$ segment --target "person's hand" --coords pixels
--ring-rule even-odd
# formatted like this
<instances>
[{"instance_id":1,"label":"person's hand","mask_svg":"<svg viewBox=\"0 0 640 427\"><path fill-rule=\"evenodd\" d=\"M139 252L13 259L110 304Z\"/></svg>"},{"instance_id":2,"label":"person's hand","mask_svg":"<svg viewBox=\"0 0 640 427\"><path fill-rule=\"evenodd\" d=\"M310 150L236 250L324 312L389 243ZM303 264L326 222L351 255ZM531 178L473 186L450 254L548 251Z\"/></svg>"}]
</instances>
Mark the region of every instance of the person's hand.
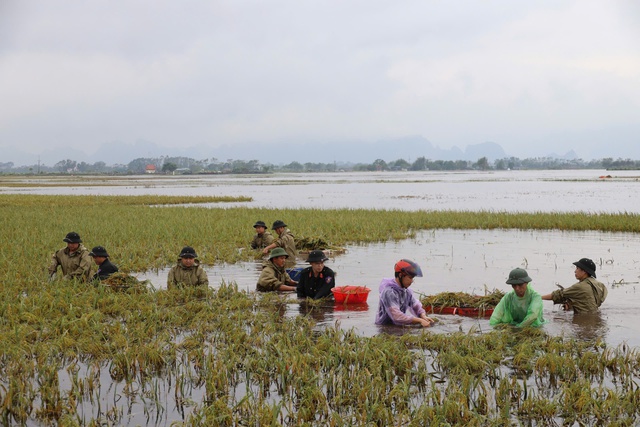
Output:
<instances>
[{"instance_id":1,"label":"person's hand","mask_svg":"<svg viewBox=\"0 0 640 427\"><path fill-rule=\"evenodd\" d=\"M427 319L423 318L420 318L419 317L421 326L425 327L429 327L433 325L434 321L432 319L428 318Z\"/></svg>"},{"instance_id":2,"label":"person's hand","mask_svg":"<svg viewBox=\"0 0 640 427\"><path fill-rule=\"evenodd\" d=\"M269 253L269 249L268 248L264 248L262 251L263 254L267 254Z\"/></svg>"}]
</instances>

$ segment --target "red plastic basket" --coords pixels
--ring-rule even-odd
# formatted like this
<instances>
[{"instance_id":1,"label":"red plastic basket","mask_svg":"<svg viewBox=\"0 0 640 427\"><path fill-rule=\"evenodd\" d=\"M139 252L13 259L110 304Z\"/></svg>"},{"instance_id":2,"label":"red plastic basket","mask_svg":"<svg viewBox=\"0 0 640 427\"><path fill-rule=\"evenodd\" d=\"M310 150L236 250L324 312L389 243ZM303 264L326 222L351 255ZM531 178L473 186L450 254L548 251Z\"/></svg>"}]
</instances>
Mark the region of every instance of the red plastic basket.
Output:
<instances>
[{"instance_id":1,"label":"red plastic basket","mask_svg":"<svg viewBox=\"0 0 640 427\"><path fill-rule=\"evenodd\" d=\"M335 287L330 290L334 293L335 303L352 304L358 304L363 303L367 301L368 295L371 289L363 286L344 286L340 287Z\"/></svg>"}]
</instances>

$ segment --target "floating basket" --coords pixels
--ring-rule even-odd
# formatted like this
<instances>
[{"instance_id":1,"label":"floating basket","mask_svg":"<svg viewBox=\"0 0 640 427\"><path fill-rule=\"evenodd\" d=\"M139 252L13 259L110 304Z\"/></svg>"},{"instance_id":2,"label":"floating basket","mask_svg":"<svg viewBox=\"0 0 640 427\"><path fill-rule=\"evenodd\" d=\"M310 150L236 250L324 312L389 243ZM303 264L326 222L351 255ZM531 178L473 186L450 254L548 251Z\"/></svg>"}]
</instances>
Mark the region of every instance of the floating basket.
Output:
<instances>
[{"instance_id":1,"label":"floating basket","mask_svg":"<svg viewBox=\"0 0 640 427\"><path fill-rule=\"evenodd\" d=\"M343 286L341 287L335 287L331 289L331 290L334 295L335 301L337 303L350 304L359 304L367 302L368 295L371 289L363 286Z\"/></svg>"}]
</instances>

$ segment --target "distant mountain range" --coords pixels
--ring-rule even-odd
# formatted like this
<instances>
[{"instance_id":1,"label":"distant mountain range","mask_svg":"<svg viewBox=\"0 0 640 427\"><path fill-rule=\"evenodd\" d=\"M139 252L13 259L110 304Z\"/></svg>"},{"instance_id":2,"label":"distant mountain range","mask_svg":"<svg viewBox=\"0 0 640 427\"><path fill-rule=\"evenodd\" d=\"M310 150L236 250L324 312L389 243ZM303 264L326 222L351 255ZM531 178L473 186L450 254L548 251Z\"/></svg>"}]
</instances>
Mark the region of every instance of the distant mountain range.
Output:
<instances>
[{"instance_id":1,"label":"distant mountain range","mask_svg":"<svg viewBox=\"0 0 640 427\"><path fill-rule=\"evenodd\" d=\"M47 150L39 155L40 163L52 166L60 160L70 159L80 162L94 163L100 161L104 162L108 165L126 164L137 158L155 158L163 156L182 156L197 159L216 159L221 162L228 159L243 160L258 160L263 164L287 164L293 161L304 163L371 163L377 159L391 161L402 159L412 162L421 157L433 160L465 160L476 161L480 158L487 157L489 161L509 157L521 157L516 154L506 153L498 143L490 142L469 145L463 150L455 146L450 149L443 149L433 145L429 140L420 136L402 137L371 142L354 141L338 142L319 142L315 141L300 143L245 144L225 145L214 148L203 146L196 146L185 148L164 147L152 142L138 141L134 143L112 142L103 144L92 154L74 149L63 149ZM38 156L12 147L1 148L0 162L13 162L15 166L32 165L38 163ZM572 150L564 154L551 153L540 157L550 157L564 159L574 159L580 157Z\"/></svg>"}]
</instances>

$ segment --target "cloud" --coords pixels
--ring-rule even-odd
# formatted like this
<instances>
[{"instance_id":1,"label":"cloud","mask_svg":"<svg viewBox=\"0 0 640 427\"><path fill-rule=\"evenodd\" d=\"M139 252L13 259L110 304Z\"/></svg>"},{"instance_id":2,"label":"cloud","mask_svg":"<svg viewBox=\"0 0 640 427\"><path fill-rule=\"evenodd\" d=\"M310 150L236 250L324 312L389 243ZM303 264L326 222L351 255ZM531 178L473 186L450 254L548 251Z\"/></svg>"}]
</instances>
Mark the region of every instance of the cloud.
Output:
<instances>
[{"instance_id":1,"label":"cloud","mask_svg":"<svg viewBox=\"0 0 640 427\"><path fill-rule=\"evenodd\" d=\"M272 2L187 0L178 3L165 0L97 1L79 3L66 0L44 3L28 0L3 2L0 11L0 111L0 145L16 145L36 153L48 148L73 147L90 153L112 140L131 142L142 139L167 147L202 145L213 148L233 144L321 141L372 141L418 134L445 148L494 141L516 156L544 155L536 150L565 152L575 148L569 142L586 136L583 146L601 144L602 129L618 129L615 134L627 139L638 130L640 52L637 41L638 8L633 2L569 1L512 2L507 0L446 2L442 1L276 1Z\"/></svg>"}]
</instances>

